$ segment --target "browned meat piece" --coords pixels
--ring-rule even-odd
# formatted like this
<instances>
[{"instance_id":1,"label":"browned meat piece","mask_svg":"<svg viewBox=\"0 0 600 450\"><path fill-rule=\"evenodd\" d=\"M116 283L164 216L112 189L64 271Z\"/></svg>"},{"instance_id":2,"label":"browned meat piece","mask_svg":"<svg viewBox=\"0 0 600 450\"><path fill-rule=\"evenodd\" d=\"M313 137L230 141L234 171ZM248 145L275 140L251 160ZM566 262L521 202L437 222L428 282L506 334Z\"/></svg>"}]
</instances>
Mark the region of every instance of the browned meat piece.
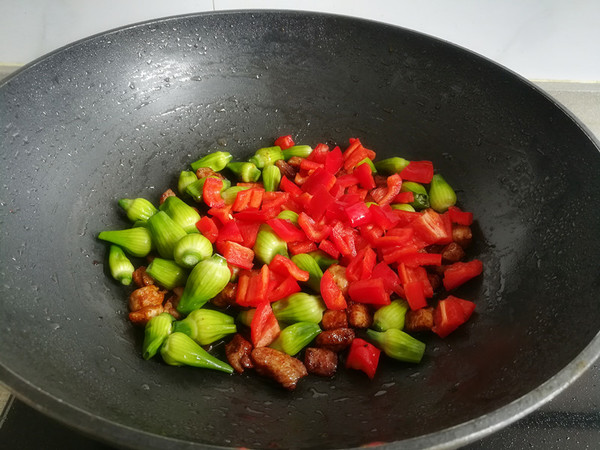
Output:
<instances>
[{"instance_id":1,"label":"browned meat piece","mask_svg":"<svg viewBox=\"0 0 600 450\"><path fill-rule=\"evenodd\" d=\"M155 284L155 283L152 277L146 273L146 266L140 266L133 272L132 277L133 281L138 287L142 287Z\"/></svg>"},{"instance_id":2,"label":"browned meat piece","mask_svg":"<svg viewBox=\"0 0 600 450\"><path fill-rule=\"evenodd\" d=\"M440 275L436 273L427 273L427 276L432 288L434 292L437 291L440 287L442 283L442 279Z\"/></svg>"},{"instance_id":3,"label":"browned meat piece","mask_svg":"<svg viewBox=\"0 0 600 450\"><path fill-rule=\"evenodd\" d=\"M453 224L452 233L453 240L463 248L467 248L470 244L472 239L472 234L471 229L469 226Z\"/></svg>"},{"instance_id":4,"label":"browned meat piece","mask_svg":"<svg viewBox=\"0 0 600 450\"><path fill-rule=\"evenodd\" d=\"M291 390L295 389L299 380L308 375L306 368L301 361L283 352L267 347L259 347L252 350L251 354L251 358L255 368L258 373L272 378L286 389Z\"/></svg>"},{"instance_id":5,"label":"browned meat piece","mask_svg":"<svg viewBox=\"0 0 600 450\"><path fill-rule=\"evenodd\" d=\"M162 205L167 198L172 196L176 196L176 194L173 190L169 188L162 194L159 200L159 204L161 204Z\"/></svg>"},{"instance_id":6,"label":"browned meat piece","mask_svg":"<svg viewBox=\"0 0 600 450\"><path fill-rule=\"evenodd\" d=\"M141 326L145 326L150 319L161 314L164 310L163 305L151 305L129 313L129 320L135 325Z\"/></svg>"},{"instance_id":7,"label":"browned meat piece","mask_svg":"<svg viewBox=\"0 0 600 450\"><path fill-rule=\"evenodd\" d=\"M372 324L373 320L373 316L367 305L360 303L352 303L347 307L348 315L348 321L350 326L354 328L369 328Z\"/></svg>"},{"instance_id":8,"label":"browned meat piece","mask_svg":"<svg viewBox=\"0 0 600 450\"><path fill-rule=\"evenodd\" d=\"M198 179L207 178L205 177L217 175L217 171L216 173L212 168L205 167L201 167L196 170L196 175Z\"/></svg>"},{"instance_id":9,"label":"browned meat piece","mask_svg":"<svg viewBox=\"0 0 600 450\"><path fill-rule=\"evenodd\" d=\"M348 327L347 315L345 310L326 310L323 315L322 320L322 328L325 330L329 330L339 328L344 328Z\"/></svg>"},{"instance_id":10,"label":"browned meat piece","mask_svg":"<svg viewBox=\"0 0 600 450\"><path fill-rule=\"evenodd\" d=\"M355 337L355 331L351 328L338 328L338 329L322 331L316 338L315 342L318 347L325 348L335 352L339 352L350 346Z\"/></svg>"},{"instance_id":11,"label":"browned meat piece","mask_svg":"<svg viewBox=\"0 0 600 450\"><path fill-rule=\"evenodd\" d=\"M228 283L225 287L217 296L210 300L212 304L220 308L225 308L228 306L235 304L236 297L237 283Z\"/></svg>"},{"instance_id":12,"label":"browned meat piece","mask_svg":"<svg viewBox=\"0 0 600 450\"><path fill-rule=\"evenodd\" d=\"M239 334L235 334L231 341L225 345L226 356L230 364L238 373L242 373L246 369L254 368L250 357L252 350L252 344Z\"/></svg>"},{"instance_id":13,"label":"browned meat piece","mask_svg":"<svg viewBox=\"0 0 600 450\"><path fill-rule=\"evenodd\" d=\"M452 242L444 247L441 251L442 259L443 264L450 264L462 260L465 256L465 252L461 246L457 242Z\"/></svg>"},{"instance_id":14,"label":"browned meat piece","mask_svg":"<svg viewBox=\"0 0 600 450\"><path fill-rule=\"evenodd\" d=\"M162 305L166 291L160 291L158 286L154 285L150 285L134 290L129 297L129 307L130 311L137 311L149 306L155 306Z\"/></svg>"},{"instance_id":15,"label":"browned meat piece","mask_svg":"<svg viewBox=\"0 0 600 450\"><path fill-rule=\"evenodd\" d=\"M278 160L275 164L279 169L281 173L281 175L286 177L290 180L294 180L295 175L299 171L295 167L291 165L284 160Z\"/></svg>"},{"instance_id":16,"label":"browned meat piece","mask_svg":"<svg viewBox=\"0 0 600 450\"><path fill-rule=\"evenodd\" d=\"M171 296L170 298L166 300L163 306L164 312L166 312L173 316L176 320L182 319L184 317L178 311L176 308L179 301L179 297L175 296Z\"/></svg>"},{"instance_id":17,"label":"browned meat piece","mask_svg":"<svg viewBox=\"0 0 600 450\"><path fill-rule=\"evenodd\" d=\"M287 163L293 167L299 169L301 163L304 158L302 158L297 156L293 156L288 159Z\"/></svg>"},{"instance_id":18,"label":"browned meat piece","mask_svg":"<svg viewBox=\"0 0 600 450\"><path fill-rule=\"evenodd\" d=\"M349 283L346 277L346 268L340 265L334 264L328 268L334 280L345 296L347 296Z\"/></svg>"},{"instance_id":19,"label":"browned meat piece","mask_svg":"<svg viewBox=\"0 0 600 450\"><path fill-rule=\"evenodd\" d=\"M338 357L336 353L330 350L323 348L317 348L311 347L306 349L305 354L304 363L309 373L325 377L332 377L336 372L338 361Z\"/></svg>"},{"instance_id":20,"label":"browned meat piece","mask_svg":"<svg viewBox=\"0 0 600 450\"><path fill-rule=\"evenodd\" d=\"M407 333L431 330L434 324L433 317L433 307L427 307L414 311L410 310L406 313L405 320L404 331L409 332Z\"/></svg>"}]
</instances>

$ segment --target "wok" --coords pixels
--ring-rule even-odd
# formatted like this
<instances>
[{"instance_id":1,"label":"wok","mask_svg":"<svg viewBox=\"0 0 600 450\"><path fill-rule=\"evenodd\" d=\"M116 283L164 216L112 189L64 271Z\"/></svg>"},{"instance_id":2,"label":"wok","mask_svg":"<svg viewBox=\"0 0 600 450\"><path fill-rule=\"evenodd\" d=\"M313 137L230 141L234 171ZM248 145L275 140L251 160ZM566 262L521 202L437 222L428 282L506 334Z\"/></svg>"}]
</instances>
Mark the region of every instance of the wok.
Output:
<instances>
[{"instance_id":1,"label":"wok","mask_svg":"<svg viewBox=\"0 0 600 450\"><path fill-rule=\"evenodd\" d=\"M146 448L272 447L279 448L338 448L380 443L384 449L460 446L518 419L555 395L594 362L600 349L599 257L600 251L600 157L597 144L585 128L552 99L516 74L464 49L412 31L373 22L321 14L265 11L209 13L169 18L135 25L79 41L30 64L0 85L1 175L1 241L0 379L29 405L84 432L118 446ZM469 323L443 341L431 335L423 363L417 366L386 361L372 383L362 373L341 370L333 380L306 378L292 394L255 375L232 376L189 368L175 368L140 358L141 333L127 322L126 292L106 276L104 244L96 240L98 231L128 226L115 205L117 198L143 196L155 201L189 162L210 151L225 149L241 159L289 132L301 143L338 142L357 136L380 157L399 155L409 159L430 159L459 193L460 205L476 214L475 242L469 256L483 260L485 275L457 293L478 303L476 313Z\"/></svg>"}]
</instances>

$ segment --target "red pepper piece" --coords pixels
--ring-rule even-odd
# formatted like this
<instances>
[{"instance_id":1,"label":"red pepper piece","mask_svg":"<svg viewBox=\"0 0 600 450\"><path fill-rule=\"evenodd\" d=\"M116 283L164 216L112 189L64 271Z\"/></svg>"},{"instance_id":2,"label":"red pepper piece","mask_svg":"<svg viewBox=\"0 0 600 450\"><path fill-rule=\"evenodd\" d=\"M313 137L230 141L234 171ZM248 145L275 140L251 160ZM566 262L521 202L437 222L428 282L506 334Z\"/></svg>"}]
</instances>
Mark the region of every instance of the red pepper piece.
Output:
<instances>
[{"instance_id":1,"label":"red pepper piece","mask_svg":"<svg viewBox=\"0 0 600 450\"><path fill-rule=\"evenodd\" d=\"M266 222L280 238L287 242L291 242L300 241L307 239L306 235L303 230L298 228L288 220L275 218L268 220Z\"/></svg>"},{"instance_id":2,"label":"red pepper piece","mask_svg":"<svg viewBox=\"0 0 600 450\"><path fill-rule=\"evenodd\" d=\"M268 301L264 301L258 304L250 325L251 333L251 339L254 347L265 347L271 344L280 334L280 328L277 320Z\"/></svg>"},{"instance_id":3,"label":"red pepper piece","mask_svg":"<svg viewBox=\"0 0 600 450\"><path fill-rule=\"evenodd\" d=\"M417 251L413 251L415 252L406 253L400 256L395 262L403 263L408 266L423 266L427 265L434 266L440 266L442 262L442 255L437 253L429 253Z\"/></svg>"},{"instance_id":4,"label":"red pepper piece","mask_svg":"<svg viewBox=\"0 0 600 450\"><path fill-rule=\"evenodd\" d=\"M384 287L387 293L390 294L395 291L399 296L401 291L400 288L401 286L399 277L394 270L389 267L385 262L380 262L373 268L371 276L374 278L379 278L383 280ZM404 293L402 289L402 296L404 296Z\"/></svg>"},{"instance_id":5,"label":"red pepper piece","mask_svg":"<svg viewBox=\"0 0 600 450\"><path fill-rule=\"evenodd\" d=\"M287 149L295 145L295 143L291 135L284 135L286 136L281 136L276 139L275 140L273 145L278 146L283 150Z\"/></svg>"},{"instance_id":6,"label":"red pepper piece","mask_svg":"<svg viewBox=\"0 0 600 450\"><path fill-rule=\"evenodd\" d=\"M211 208L219 208L225 206L225 202L220 193L223 187L223 180L219 178L215 177L206 177L203 188L203 201Z\"/></svg>"},{"instance_id":7,"label":"red pepper piece","mask_svg":"<svg viewBox=\"0 0 600 450\"><path fill-rule=\"evenodd\" d=\"M326 239L319 243L318 248L329 255L330 256L335 259L338 259L340 254L334 244L330 241Z\"/></svg>"},{"instance_id":8,"label":"red pepper piece","mask_svg":"<svg viewBox=\"0 0 600 450\"><path fill-rule=\"evenodd\" d=\"M404 180L427 184L430 183L433 177L434 170L433 169L433 163L430 161L411 161L400 173L400 175Z\"/></svg>"},{"instance_id":9,"label":"red pepper piece","mask_svg":"<svg viewBox=\"0 0 600 450\"><path fill-rule=\"evenodd\" d=\"M331 231L331 237L330 239L343 256L350 257L356 256L357 251L356 251L354 235L354 230L350 228L345 226L340 222L336 222Z\"/></svg>"},{"instance_id":10,"label":"red pepper piece","mask_svg":"<svg viewBox=\"0 0 600 450\"><path fill-rule=\"evenodd\" d=\"M274 257L269 265L270 270L279 274L286 276L291 276L296 280L305 282L309 280L309 273L299 268L293 261L286 257L279 254Z\"/></svg>"},{"instance_id":11,"label":"red pepper piece","mask_svg":"<svg viewBox=\"0 0 600 450\"><path fill-rule=\"evenodd\" d=\"M411 224L415 220L420 217L421 213L417 212L406 211L400 210L393 210L393 214L398 218L397 226L405 226Z\"/></svg>"},{"instance_id":12,"label":"red pepper piece","mask_svg":"<svg viewBox=\"0 0 600 450\"><path fill-rule=\"evenodd\" d=\"M370 208L364 203L358 202L345 208L345 212L351 225L354 227L365 225L371 223L372 219Z\"/></svg>"},{"instance_id":13,"label":"red pepper piece","mask_svg":"<svg viewBox=\"0 0 600 450\"><path fill-rule=\"evenodd\" d=\"M260 222L262 223L277 216L279 212L274 208L269 209L262 209L260 210L248 209L234 214L234 218L239 221L239 220L253 222Z\"/></svg>"},{"instance_id":14,"label":"red pepper piece","mask_svg":"<svg viewBox=\"0 0 600 450\"><path fill-rule=\"evenodd\" d=\"M208 214L217 219L218 219L221 224L224 224L232 220L233 218L231 214L232 205L226 205L222 207L215 207L211 208L207 211L207 215Z\"/></svg>"},{"instance_id":15,"label":"red pepper piece","mask_svg":"<svg viewBox=\"0 0 600 450\"><path fill-rule=\"evenodd\" d=\"M383 228L376 224L373 223L360 227L360 235L372 246L377 246L377 239L383 236L385 232Z\"/></svg>"},{"instance_id":16,"label":"red pepper piece","mask_svg":"<svg viewBox=\"0 0 600 450\"><path fill-rule=\"evenodd\" d=\"M333 150L327 153L325 160L325 170L329 173L335 175L343 165L343 156L340 148L337 145Z\"/></svg>"},{"instance_id":17,"label":"red pepper piece","mask_svg":"<svg viewBox=\"0 0 600 450\"><path fill-rule=\"evenodd\" d=\"M417 310L426 307L427 303L424 292L424 286L422 281L411 281L411 282L404 284L405 297L412 311L413 310Z\"/></svg>"},{"instance_id":18,"label":"red pepper piece","mask_svg":"<svg viewBox=\"0 0 600 450\"><path fill-rule=\"evenodd\" d=\"M346 269L346 278L351 282L370 278L377 259L377 255L374 250L369 247L366 247L357 252L356 257L351 260Z\"/></svg>"},{"instance_id":19,"label":"red pepper piece","mask_svg":"<svg viewBox=\"0 0 600 450\"><path fill-rule=\"evenodd\" d=\"M206 237L211 243L215 243L217 239L219 232L218 228L213 219L207 216L204 216L196 223L196 227L204 237Z\"/></svg>"},{"instance_id":20,"label":"red pepper piece","mask_svg":"<svg viewBox=\"0 0 600 450\"><path fill-rule=\"evenodd\" d=\"M314 194L306 208L307 213L315 219L320 220L325 214L328 208L336 201L335 199L324 186L319 186L314 190Z\"/></svg>"},{"instance_id":21,"label":"red pepper piece","mask_svg":"<svg viewBox=\"0 0 600 450\"><path fill-rule=\"evenodd\" d=\"M415 234L428 244L447 244L452 242L452 234L451 225L446 220L450 216L443 216L431 209L428 209L423 211L417 219L411 222L411 226L415 230Z\"/></svg>"},{"instance_id":22,"label":"red pepper piece","mask_svg":"<svg viewBox=\"0 0 600 450\"><path fill-rule=\"evenodd\" d=\"M448 291L454 289L463 284L467 281L481 274L483 270L483 264L479 259L467 262L457 262L450 265L444 272L443 282L444 288Z\"/></svg>"},{"instance_id":23,"label":"red pepper piece","mask_svg":"<svg viewBox=\"0 0 600 450\"><path fill-rule=\"evenodd\" d=\"M317 245L313 241L309 240L303 240L305 241L289 242L288 246L289 253L293 255L304 253L308 253L317 250Z\"/></svg>"},{"instance_id":24,"label":"red pepper piece","mask_svg":"<svg viewBox=\"0 0 600 450\"><path fill-rule=\"evenodd\" d=\"M313 150L309 156L306 159L313 161L317 163L324 164L326 160L327 155L329 152L329 147L325 144L319 143Z\"/></svg>"},{"instance_id":25,"label":"red pepper piece","mask_svg":"<svg viewBox=\"0 0 600 450\"><path fill-rule=\"evenodd\" d=\"M287 276L276 280L274 287L268 292L268 301L271 302L277 301L287 297L297 292L301 292L301 288L297 281L291 276Z\"/></svg>"},{"instance_id":26,"label":"red pepper piece","mask_svg":"<svg viewBox=\"0 0 600 450\"><path fill-rule=\"evenodd\" d=\"M386 290L382 279L378 278L373 278L369 279L364 279L352 282L349 286L348 293L351 299L356 302L380 305L385 305L390 304L390 296Z\"/></svg>"},{"instance_id":27,"label":"red pepper piece","mask_svg":"<svg viewBox=\"0 0 600 450\"><path fill-rule=\"evenodd\" d=\"M236 194L236 198L232 206L232 211L236 212L244 210L248 208L250 200L252 194L250 189L240 191Z\"/></svg>"},{"instance_id":28,"label":"red pepper piece","mask_svg":"<svg viewBox=\"0 0 600 450\"><path fill-rule=\"evenodd\" d=\"M381 351L377 348L361 338L355 338L352 342L346 361L346 368L349 368L363 371L370 379L374 378L377 368Z\"/></svg>"},{"instance_id":29,"label":"red pepper piece","mask_svg":"<svg viewBox=\"0 0 600 450\"><path fill-rule=\"evenodd\" d=\"M354 174L345 174L345 175L338 176L336 180L336 184L342 187L346 188L358 184L359 180Z\"/></svg>"},{"instance_id":30,"label":"red pepper piece","mask_svg":"<svg viewBox=\"0 0 600 450\"><path fill-rule=\"evenodd\" d=\"M244 269L250 269L253 267L254 253L252 249L243 246L238 243L230 241L221 241L216 244L218 252L226 259L229 264Z\"/></svg>"},{"instance_id":31,"label":"red pepper piece","mask_svg":"<svg viewBox=\"0 0 600 450\"><path fill-rule=\"evenodd\" d=\"M335 281L330 271L326 269L320 283L320 292L324 302L328 309L337 310L343 310L347 308L347 303L341 290Z\"/></svg>"},{"instance_id":32,"label":"red pepper piece","mask_svg":"<svg viewBox=\"0 0 600 450\"><path fill-rule=\"evenodd\" d=\"M302 189L298 186L292 181L290 181L287 177L283 176L282 177L280 183L280 189L288 193L293 197L295 197L299 196L303 193Z\"/></svg>"},{"instance_id":33,"label":"red pepper piece","mask_svg":"<svg viewBox=\"0 0 600 450\"><path fill-rule=\"evenodd\" d=\"M236 220L237 225L243 239L241 243L244 246L250 248L254 246L256 239L261 223L259 222L251 222L240 220Z\"/></svg>"},{"instance_id":34,"label":"red pepper piece","mask_svg":"<svg viewBox=\"0 0 600 450\"><path fill-rule=\"evenodd\" d=\"M470 318L475 308L475 304L472 302L452 296L448 296L447 298L439 302L434 311L434 326L431 330L443 338L447 336Z\"/></svg>"},{"instance_id":35,"label":"red pepper piece","mask_svg":"<svg viewBox=\"0 0 600 450\"><path fill-rule=\"evenodd\" d=\"M368 190L361 188L357 185L353 185L353 186L348 187L347 192L348 195L352 195L358 199L358 201L364 202L369 192Z\"/></svg>"},{"instance_id":36,"label":"red pepper piece","mask_svg":"<svg viewBox=\"0 0 600 450\"><path fill-rule=\"evenodd\" d=\"M279 212L281 210L281 206L286 203L289 199L290 195L288 193L279 191L280 192L264 192L262 199L262 208L260 209L266 210L275 209Z\"/></svg>"},{"instance_id":37,"label":"red pepper piece","mask_svg":"<svg viewBox=\"0 0 600 450\"><path fill-rule=\"evenodd\" d=\"M243 306L249 306L254 307L258 305L262 302L268 299L269 277L269 267L265 263L259 272L251 275L248 281L248 286L245 298L241 301L244 303L237 303Z\"/></svg>"},{"instance_id":38,"label":"red pepper piece","mask_svg":"<svg viewBox=\"0 0 600 450\"><path fill-rule=\"evenodd\" d=\"M376 239L375 243L377 247L387 247L394 246L398 247L413 243L414 229L407 227L403 227L401 228L394 228L388 231L387 234Z\"/></svg>"},{"instance_id":39,"label":"red pepper piece","mask_svg":"<svg viewBox=\"0 0 600 450\"><path fill-rule=\"evenodd\" d=\"M312 173L306 180L302 186L302 188L305 192L309 192L310 194L314 195L317 187L323 186L328 192L336 182L336 177L332 174L328 172L323 169L319 168Z\"/></svg>"},{"instance_id":40,"label":"red pepper piece","mask_svg":"<svg viewBox=\"0 0 600 450\"><path fill-rule=\"evenodd\" d=\"M451 206L448 208L448 212L451 222L456 224L468 226L472 225L473 221L473 213L469 212L464 212L459 208L455 206Z\"/></svg>"},{"instance_id":41,"label":"red pepper piece","mask_svg":"<svg viewBox=\"0 0 600 450\"><path fill-rule=\"evenodd\" d=\"M236 303L241 306L245 306L246 297L248 293L249 284L251 273L243 271L238 276L238 281L236 291Z\"/></svg>"},{"instance_id":42,"label":"red pepper piece","mask_svg":"<svg viewBox=\"0 0 600 450\"><path fill-rule=\"evenodd\" d=\"M408 192L401 192L396 196L392 202L393 203L402 203L400 204L412 203L414 200L414 193L410 191L406 191Z\"/></svg>"},{"instance_id":43,"label":"red pepper piece","mask_svg":"<svg viewBox=\"0 0 600 450\"><path fill-rule=\"evenodd\" d=\"M386 181L387 185L387 189L381 188L376 188L371 191L371 194L374 200L381 206L390 204L400 192L402 183L402 179L399 174L394 174L389 176Z\"/></svg>"},{"instance_id":44,"label":"red pepper piece","mask_svg":"<svg viewBox=\"0 0 600 450\"><path fill-rule=\"evenodd\" d=\"M300 165L300 168L307 171L313 171L319 169L324 169L324 165L323 163L319 163L308 159L303 159Z\"/></svg>"},{"instance_id":45,"label":"red pepper piece","mask_svg":"<svg viewBox=\"0 0 600 450\"><path fill-rule=\"evenodd\" d=\"M373 178L371 167L367 163L363 163L354 169L353 174L357 177L362 188L369 190L375 188L375 182Z\"/></svg>"},{"instance_id":46,"label":"red pepper piece","mask_svg":"<svg viewBox=\"0 0 600 450\"><path fill-rule=\"evenodd\" d=\"M231 220L223 225L220 229L219 234L217 238L217 242L224 241L232 241L240 244L243 240L241 233L237 224L235 220Z\"/></svg>"},{"instance_id":47,"label":"red pepper piece","mask_svg":"<svg viewBox=\"0 0 600 450\"><path fill-rule=\"evenodd\" d=\"M320 242L325 239L330 235L331 231L331 227L325 224L321 223L317 223L314 219L304 212L299 214L298 220L298 224L302 229L310 240L314 242Z\"/></svg>"},{"instance_id":48,"label":"red pepper piece","mask_svg":"<svg viewBox=\"0 0 600 450\"><path fill-rule=\"evenodd\" d=\"M433 288L429 280L426 269L420 266L408 266L402 263L400 263L398 267L398 271L401 283L404 286L411 282L420 281L423 285L423 291L426 298L430 298L433 297Z\"/></svg>"}]
</instances>

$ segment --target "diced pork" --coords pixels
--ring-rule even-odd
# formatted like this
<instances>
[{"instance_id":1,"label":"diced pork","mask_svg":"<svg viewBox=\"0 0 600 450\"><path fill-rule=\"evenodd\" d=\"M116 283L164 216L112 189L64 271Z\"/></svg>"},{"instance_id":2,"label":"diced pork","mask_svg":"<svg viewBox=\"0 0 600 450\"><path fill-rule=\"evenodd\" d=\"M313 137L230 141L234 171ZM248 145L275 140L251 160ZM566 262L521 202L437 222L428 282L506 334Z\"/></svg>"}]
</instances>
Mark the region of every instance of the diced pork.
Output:
<instances>
[{"instance_id":1,"label":"diced pork","mask_svg":"<svg viewBox=\"0 0 600 450\"><path fill-rule=\"evenodd\" d=\"M325 377L332 377L335 373L337 369L338 359L337 353L333 351L323 348L318 348L310 347L306 349L305 354L304 363L308 372L309 373Z\"/></svg>"},{"instance_id":2,"label":"diced pork","mask_svg":"<svg viewBox=\"0 0 600 450\"><path fill-rule=\"evenodd\" d=\"M329 330L339 328L344 328L348 327L348 322L346 312L343 310L326 310L323 315L322 320L322 328L325 330Z\"/></svg>"},{"instance_id":3,"label":"diced pork","mask_svg":"<svg viewBox=\"0 0 600 450\"><path fill-rule=\"evenodd\" d=\"M322 331L316 338L315 342L318 347L325 348L335 352L339 352L350 346L355 337L355 331L351 328L338 328L338 329Z\"/></svg>"},{"instance_id":4,"label":"diced pork","mask_svg":"<svg viewBox=\"0 0 600 450\"><path fill-rule=\"evenodd\" d=\"M405 318L404 331L408 333L415 332L426 331L431 330L434 324L433 315L434 307L426 307L413 311L411 310L407 311Z\"/></svg>"},{"instance_id":5,"label":"diced pork","mask_svg":"<svg viewBox=\"0 0 600 450\"><path fill-rule=\"evenodd\" d=\"M306 368L301 361L283 352L267 347L260 347L252 350L251 355L252 361L257 372L262 375L270 377L283 386L286 390L294 390L299 380L308 375Z\"/></svg>"},{"instance_id":6,"label":"diced pork","mask_svg":"<svg viewBox=\"0 0 600 450\"><path fill-rule=\"evenodd\" d=\"M149 285L137 289L132 292L129 297L129 308L131 312L137 311L149 306L162 306L162 305L166 291L160 291L159 287L155 285Z\"/></svg>"},{"instance_id":7,"label":"diced pork","mask_svg":"<svg viewBox=\"0 0 600 450\"><path fill-rule=\"evenodd\" d=\"M231 341L225 345L226 356L230 364L238 373L242 373L246 369L254 368L251 357L252 348L252 344L238 333L234 335Z\"/></svg>"}]
</instances>

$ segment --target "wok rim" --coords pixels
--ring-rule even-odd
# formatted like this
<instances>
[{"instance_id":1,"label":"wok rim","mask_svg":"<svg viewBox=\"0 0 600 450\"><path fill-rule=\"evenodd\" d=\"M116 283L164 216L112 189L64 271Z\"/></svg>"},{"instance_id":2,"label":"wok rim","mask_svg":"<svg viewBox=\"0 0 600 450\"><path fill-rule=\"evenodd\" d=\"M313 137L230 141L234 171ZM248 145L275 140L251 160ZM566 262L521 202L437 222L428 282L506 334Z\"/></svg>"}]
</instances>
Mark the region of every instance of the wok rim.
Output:
<instances>
[{"instance_id":1,"label":"wok rim","mask_svg":"<svg viewBox=\"0 0 600 450\"><path fill-rule=\"evenodd\" d=\"M490 435L516 422L553 399L571 385L600 358L600 330L584 349L563 368L536 388L498 409L462 423L439 431L399 441L389 442L377 442L367 446L385 449L444 449L461 447ZM66 426L106 444L124 446L132 448L183 448L214 449L231 448L196 442L192 442L151 433L127 426L102 417L63 400L27 381L0 361L0 383L8 388L14 397L36 410ZM442 38L401 26L376 20L347 15L307 10L279 9L232 9L179 14L131 23L87 36L69 43L45 54L20 67L0 81L0 90L12 79L48 59L90 41L131 29L181 19L222 15L240 15L281 14L306 16L340 18L353 21L370 23L425 37L453 47L492 64L550 101L579 128L600 152L600 140L577 116L550 94L530 80L501 64L472 50Z\"/></svg>"}]
</instances>

